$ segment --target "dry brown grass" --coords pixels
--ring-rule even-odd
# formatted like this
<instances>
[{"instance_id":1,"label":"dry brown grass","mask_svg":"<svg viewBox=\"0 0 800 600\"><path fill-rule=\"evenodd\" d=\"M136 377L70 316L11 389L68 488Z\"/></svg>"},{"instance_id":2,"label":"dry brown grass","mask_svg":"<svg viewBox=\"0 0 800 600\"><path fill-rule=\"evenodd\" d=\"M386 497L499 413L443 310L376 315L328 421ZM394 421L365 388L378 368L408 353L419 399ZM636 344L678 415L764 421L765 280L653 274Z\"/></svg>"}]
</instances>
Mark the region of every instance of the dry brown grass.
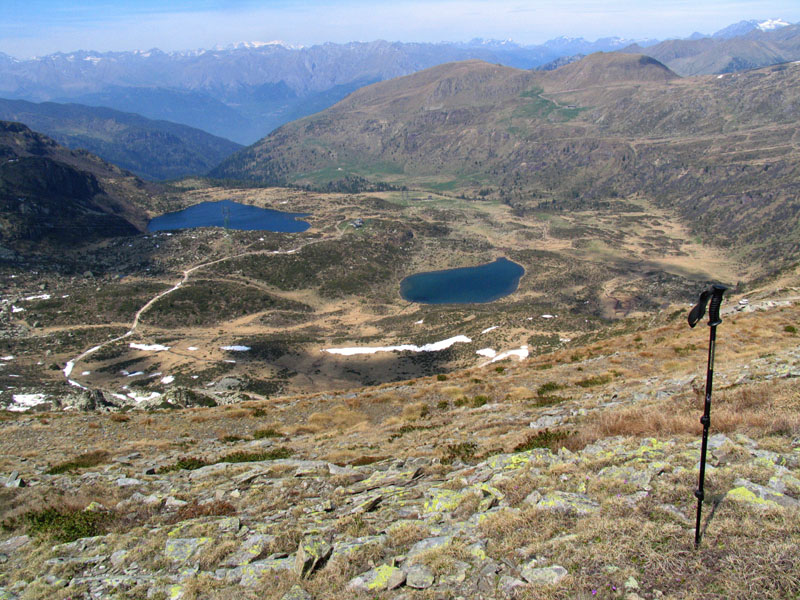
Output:
<instances>
[{"instance_id":1,"label":"dry brown grass","mask_svg":"<svg viewBox=\"0 0 800 600\"><path fill-rule=\"evenodd\" d=\"M417 420L427 415L429 410L427 404L423 402L417 402L415 403L409 404L404 407L401 414L402 418L406 420Z\"/></svg>"},{"instance_id":2,"label":"dry brown grass","mask_svg":"<svg viewBox=\"0 0 800 600\"><path fill-rule=\"evenodd\" d=\"M344 406L333 407L330 411L312 413L308 418L306 427L317 432L325 430L326 431L333 429L341 430L348 429L364 421L368 421L369 417L364 413L352 410Z\"/></svg>"},{"instance_id":3,"label":"dry brown grass","mask_svg":"<svg viewBox=\"0 0 800 600\"><path fill-rule=\"evenodd\" d=\"M712 397L711 421L714 432L730 433L737 432L749 435L772 435L797 436L800 432L800 393L792 380L776 380L766 383L716 392ZM564 443L570 449L579 449L597 440L612 436L657 437L701 434L702 428L699 419L703 412L704 399L693 394L675 397L659 404L606 411L591 417L578 425L576 435Z\"/></svg>"},{"instance_id":4,"label":"dry brown grass","mask_svg":"<svg viewBox=\"0 0 800 600\"><path fill-rule=\"evenodd\" d=\"M131 417L123 413L113 413L109 416L109 420L113 422L122 423L130 421Z\"/></svg>"}]
</instances>

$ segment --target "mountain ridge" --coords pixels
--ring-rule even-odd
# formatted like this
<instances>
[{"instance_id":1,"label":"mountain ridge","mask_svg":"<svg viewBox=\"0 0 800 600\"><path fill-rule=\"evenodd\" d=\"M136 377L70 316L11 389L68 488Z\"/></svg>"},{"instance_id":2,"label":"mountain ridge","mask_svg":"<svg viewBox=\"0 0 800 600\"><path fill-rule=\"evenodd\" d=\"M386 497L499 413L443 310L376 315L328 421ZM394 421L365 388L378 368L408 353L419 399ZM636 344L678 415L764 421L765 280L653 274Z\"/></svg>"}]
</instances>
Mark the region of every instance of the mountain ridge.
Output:
<instances>
[{"instance_id":1,"label":"mountain ridge","mask_svg":"<svg viewBox=\"0 0 800 600\"><path fill-rule=\"evenodd\" d=\"M205 172L242 146L189 127L165 121L154 121L133 113L125 113L104 107L91 107L78 104L60 104L52 102L37 104L21 100L0 100L0 120L23 122L32 129L40 132L73 149L82 148L142 177L153 180L173 179Z\"/></svg>"}]
</instances>

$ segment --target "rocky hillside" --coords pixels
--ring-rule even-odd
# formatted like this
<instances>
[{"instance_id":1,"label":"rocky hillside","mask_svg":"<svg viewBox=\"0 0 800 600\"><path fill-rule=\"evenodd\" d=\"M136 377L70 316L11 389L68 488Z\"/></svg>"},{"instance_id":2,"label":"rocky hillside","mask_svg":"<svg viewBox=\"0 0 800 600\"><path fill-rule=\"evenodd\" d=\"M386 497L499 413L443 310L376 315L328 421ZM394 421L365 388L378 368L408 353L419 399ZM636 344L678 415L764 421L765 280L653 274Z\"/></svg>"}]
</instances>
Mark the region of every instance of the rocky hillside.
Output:
<instances>
[{"instance_id":1,"label":"rocky hillside","mask_svg":"<svg viewBox=\"0 0 800 600\"><path fill-rule=\"evenodd\" d=\"M475 61L452 64L364 88L326 111L282 127L263 140L231 157L211 173L217 176L322 187L361 178L384 184L414 186L477 198L498 198L523 212L535 209L553 210L617 198L646 196L677 212L702 239L724 245L737 238L741 253L765 264L777 255L792 260L797 247L795 187L798 178L796 150L790 140L796 135L800 101L800 67L793 64L733 75L681 79L652 58L621 54L597 54L550 72L521 71Z\"/></svg>"},{"instance_id":2,"label":"rocky hillside","mask_svg":"<svg viewBox=\"0 0 800 600\"><path fill-rule=\"evenodd\" d=\"M0 122L0 244L6 253L16 250L23 251L45 245L61 245L119 235L130 235L143 230L148 220L144 207L155 190L131 174L84 151L67 150L48 137L32 131L21 123Z\"/></svg>"},{"instance_id":3,"label":"rocky hillside","mask_svg":"<svg viewBox=\"0 0 800 600\"><path fill-rule=\"evenodd\" d=\"M0 119L20 122L70 148L86 150L145 179L155 180L174 179L206 172L242 146L194 128L165 121L154 121L135 114L125 113L107 108L71 104L43 103L39 104L18 100L0 100Z\"/></svg>"},{"instance_id":4,"label":"rocky hillside","mask_svg":"<svg viewBox=\"0 0 800 600\"><path fill-rule=\"evenodd\" d=\"M694 552L694 518L706 328L688 329L683 317L631 324L627 333L523 362L507 361L457 374L332 394L279 398L232 407L119 412L5 413L0 421L0 521L0 594L7 599L107 597L321 599L346 597L394 599L453 598L787 598L800 593L796 548L800 540L800 410L794 381L799 375L797 288L753 292L749 304L726 303L719 331L702 546Z\"/></svg>"}]
</instances>

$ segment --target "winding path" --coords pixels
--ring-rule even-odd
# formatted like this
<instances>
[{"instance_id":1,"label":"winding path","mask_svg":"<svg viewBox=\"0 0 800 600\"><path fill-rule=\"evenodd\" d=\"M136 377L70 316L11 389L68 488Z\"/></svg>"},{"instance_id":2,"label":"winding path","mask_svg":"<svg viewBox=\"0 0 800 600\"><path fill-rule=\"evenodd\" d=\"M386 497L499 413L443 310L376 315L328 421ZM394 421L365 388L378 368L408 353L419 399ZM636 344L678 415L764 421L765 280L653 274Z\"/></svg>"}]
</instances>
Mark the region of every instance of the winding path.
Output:
<instances>
[{"instance_id":1,"label":"winding path","mask_svg":"<svg viewBox=\"0 0 800 600\"><path fill-rule=\"evenodd\" d=\"M284 255L293 254L310 245L331 239L324 236L318 239L310 240L293 249L287 250L262 250L245 252L217 259L196 265L183 271L182 278L171 288L159 293L151 299L135 313L130 329L122 335L106 341L85 351L67 362L63 370L64 375L70 385L86 390L87 388L70 377L77 363L107 346L129 337L135 333L142 315L159 300L177 290L188 280L192 273L204 268L226 261L247 256L268 254L273 255ZM342 233L340 231L336 237L341 237Z\"/></svg>"}]
</instances>

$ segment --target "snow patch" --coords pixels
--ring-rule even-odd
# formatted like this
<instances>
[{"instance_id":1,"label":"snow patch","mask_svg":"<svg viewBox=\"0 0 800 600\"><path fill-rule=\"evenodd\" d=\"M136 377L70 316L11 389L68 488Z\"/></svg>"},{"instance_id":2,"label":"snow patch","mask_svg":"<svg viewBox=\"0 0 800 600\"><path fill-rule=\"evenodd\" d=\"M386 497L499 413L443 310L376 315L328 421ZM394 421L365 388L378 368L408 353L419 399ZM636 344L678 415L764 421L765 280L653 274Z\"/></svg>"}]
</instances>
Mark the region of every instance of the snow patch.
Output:
<instances>
[{"instance_id":1,"label":"snow patch","mask_svg":"<svg viewBox=\"0 0 800 600\"><path fill-rule=\"evenodd\" d=\"M42 300L47 300L51 299L51 295L49 294L40 294L42 295L37 295L24 298L25 301Z\"/></svg>"},{"instance_id":2,"label":"snow patch","mask_svg":"<svg viewBox=\"0 0 800 600\"><path fill-rule=\"evenodd\" d=\"M494 356L491 360L484 363L480 366L483 366L515 356L517 357L519 361L525 360L529 355L528 345L523 345L521 348L507 351L501 353Z\"/></svg>"},{"instance_id":3,"label":"snow patch","mask_svg":"<svg viewBox=\"0 0 800 600\"><path fill-rule=\"evenodd\" d=\"M230 346L225 346L221 347L221 349L226 351L241 352L245 352L250 350L251 348L247 346L239 345L232 345Z\"/></svg>"},{"instance_id":4,"label":"snow patch","mask_svg":"<svg viewBox=\"0 0 800 600\"><path fill-rule=\"evenodd\" d=\"M166 376L161 379L161 383L165 385L167 385L173 383L175 379L174 376L169 375L171 376Z\"/></svg>"},{"instance_id":5,"label":"snow patch","mask_svg":"<svg viewBox=\"0 0 800 600\"><path fill-rule=\"evenodd\" d=\"M189 351L197 351L198 349L197 347L191 346L186 349Z\"/></svg>"},{"instance_id":6,"label":"snow patch","mask_svg":"<svg viewBox=\"0 0 800 600\"><path fill-rule=\"evenodd\" d=\"M765 21L761 22L757 24L757 28L764 32L773 30L788 26L791 24L780 18L776 19L769 19Z\"/></svg>"},{"instance_id":7,"label":"snow patch","mask_svg":"<svg viewBox=\"0 0 800 600\"><path fill-rule=\"evenodd\" d=\"M481 334L485 334L492 331L496 329L498 329L499 326L494 326L487 328L482 331L481 330Z\"/></svg>"},{"instance_id":8,"label":"snow patch","mask_svg":"<svg viewBox=\"0 0 800 600\"><path fill-rule=\"evenodd\" d=\"M424 319L419 320L414 322L415 325L419 325L424 324Z\"/></svg>"},{"instance_id":9,"label":"snow patch","mask_svg":"<svg viewBox=\"0 0 800 600\"><path fill-rule=\"evenodd\" d=\"M140 403L145 401L156 400L163 395L157 392L152 392L148 395L144 395L134 392L130 392L126 395L137 403Z\"/></svg>"},{"instance_id":10,"label":"snow patch","mask_svg":"<svg viewBox=\"0 0 800 600\"><path fill-rule=\"evenodd\" d=\"M167 351L171 348L169 347L158 344L151 344L129 343L130 348L146 351L151 351L156 352Z\"/></svg>"},{"instance_id":11,"label":"snow patch","mask_svg":"<svg viewBox=\"0 0 800 600\"><path fill-rule=\"evenodd\" d=\"M399 352L403 351L420 352L431 352L440 351L448 348L457 343L472 343L471 339L464 335L460 335L455 337L421 346L407 344L405 345L378 347L360 347L323 349L323 351L329 353L347 356L367 354L374 354L380 352Z\"/></svg>"},{"instance_id":12,"label":"snow patch","mask_svg":"<svg viewBox=\"0 0 800 600\"><path fill-rule=\"evenodd\" d=\"M26 411L33 407L41 404L47 401L45 394L15 394L12 396L14 404L8 406L6 409L13 412L21 412Z\"/></svg>"},{"instance_id":13,"label":"snow patch","mask_svg":"<svg viewBox=\"0 0 800 600\"><path fill-rule=\"evenodd\" d=\"M63 371L65 378L69 378L75 365L74 366L74 361L68 361L65 366L63 370Z\"/></svg>"},{"instance_id":14,"label":"snow patch","mask_svg":"<svg viewBox=\"0 0 800 600\"><path fill-rule=\"evenodd\" d=\"M12 355L6 355L8 356L0 357L0 360L6 361L10 361L14 359L14 356Z\"/></svg>"},{"instance_id":15,"label":"snow patch","mask_svg":"<svg viewBox=\"0 0 800 600\"><path fill-rule=\"evenodd\" d=\"M484 348L479 350L478 351L477 349L476 354L487 357L488 358L494 358L497 354L495 350L491 348Z\"/></svg>"},{"instance_id":16,"label":"snow patch","mask_svg":"<svg viewBox=\"0 0 800 600\"><path fill-rule=\"evenodd\" d=\"M18 313L23 312L26 310L23 308L12 305L12 313Z\"/></svg>"}]
</instances>

